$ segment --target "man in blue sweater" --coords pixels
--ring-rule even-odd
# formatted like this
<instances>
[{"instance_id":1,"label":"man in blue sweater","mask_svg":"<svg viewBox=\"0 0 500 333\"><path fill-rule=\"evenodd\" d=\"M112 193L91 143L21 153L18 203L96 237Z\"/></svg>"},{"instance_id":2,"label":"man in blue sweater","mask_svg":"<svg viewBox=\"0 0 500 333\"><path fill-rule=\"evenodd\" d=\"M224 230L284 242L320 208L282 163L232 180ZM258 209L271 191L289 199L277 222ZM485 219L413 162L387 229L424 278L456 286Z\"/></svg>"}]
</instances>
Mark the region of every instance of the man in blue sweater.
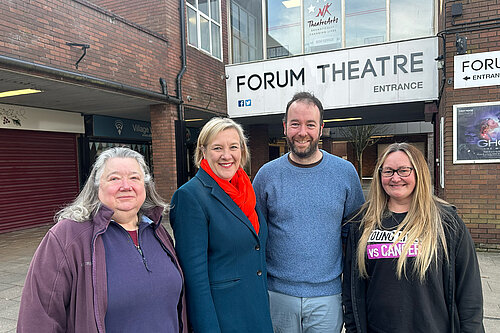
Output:
<instances>
[{"instance_id":1,"label":"man in blue sweater","mask_svg":"<svg viewBox=\"0 0 500 333\"><path fill-rule=\"evenodd\" d=\"M275 332L297 333L302 332L340 332L343 323L341 297L342 252L341 229L343 219L362 205L364 198L357 172L351 163L319 149L318 144L323 126L323 108L321 102L310 93L301 92L294 95L288 104L283 122L285 136L291 152L266 164L258 171L253 183L258 202L266 217L269 229L266 257L267 261L271 315Z\"/></svg>"}]
</instances>

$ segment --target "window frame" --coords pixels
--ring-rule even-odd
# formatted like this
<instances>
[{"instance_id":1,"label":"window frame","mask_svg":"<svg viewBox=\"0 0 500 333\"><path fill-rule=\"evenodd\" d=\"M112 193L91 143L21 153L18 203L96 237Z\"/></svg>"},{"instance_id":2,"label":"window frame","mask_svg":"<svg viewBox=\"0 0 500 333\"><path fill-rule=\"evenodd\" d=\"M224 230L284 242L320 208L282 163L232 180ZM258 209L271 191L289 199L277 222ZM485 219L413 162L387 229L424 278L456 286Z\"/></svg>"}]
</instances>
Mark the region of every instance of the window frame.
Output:
<instances>
[{"instance_id":1,"label":"window frame","mask_svg":"<svg viewBox=\"0 0 500 333\"><path fill-rule=\"evenodd\" d=\"M260 37L258 33L254 35L255 43L254 45L251 44L250 35L251 37L250 28L250 19L254 20L255 27L257 27L259 22L258 18L235 2L229 2L230 6L229 11L229 17L231 18L229 23L231 38L231 56L230 58L233 64L234 62L234 51L235 45L234 40L236 39L238 42L238 56L241 61L242 55L242 45L246 46L249 54L250 50L254 50L257 55L259 52L257 40ZM241 17L240 13L244 12L247 18L247 34L248 40L245 40L245 37L241 35L241 32L238 27L238 34L233 34L233 29L235 29L232 18L233 16L233 6L237 9L238 13L238 23L241 22ZM264 51L260 49L261 53L261 58L257 57L254 59L249 59L242 61L236 63L243 63L255 61L259 61L264 59Z\"/></svg>"},{"instance_id":2,"label":"window frame","mask_svg":"<svg viewBox=\"0 0 500 333\"><path fill-rule=\"evenodd\" d=\"M222 0L217 0L218 4L218 14L219 22L215 21L211 16L213 16L211 12L212 10L211 0L206 0L208 9L209 15L202 12L199 8L199 0L193 0L195 7L188 1L186 1L186 9L185 16L186 14L187 40L187 44L192 47L197 49L206 54L222 62L224 61L223 50L222 21ZM195 12L196 18L196 37L197 45L191 44L189 38L190 31L189 30L189 23L188 8ZM202 18L208 22L208 41L209 51L208 51L202 47L201 20ZM212 25L218 26L219 30L219 48L218 53L220 56L219 58L214 51L212 36Z\"/></svg>"},{"instance_id":3,"label":"window frame","mask_svg":"<svg viewBox=\"0 0 500 333\"><path fill-rule=\"evenodd\" d=\"M391 31L392 27L391 16L392 10L391 5L394 0L385 0L385 40L381 42L368 43L354 46L346 46L346 2L349 0L339 0L341 11L341 46L338 50L353 48L372 45L384 44L394 42L404 41L409 39L429 37L435 35L433 34L394 40ZM252 0L261 2L262 14L262 19L260 23L262 24L262 58L256 61L278 59L290 56L288 55L270 57L267 40L268 36L267 18L269 14L268 9L268 0ZM231 17L231 9L234 1L230 0L227 7L228 23L228 55L230 64L238 64L251 62L257 60L251 60L235 62L233 55L234 49L233 37L237 39L241 42L241 36L233 36ZM304 4L305 0L300 0L300 13L301 17L300 21L301 29L301 52L294 55L303 55L317 53L315 52L305 53ZM430 2L430 8L432 17L430 30L436 32L438 18L437 11L438 13L437 0L424 0ZM235 2L233 5L240 6ZM199 0L191 0L196 2Z\"/></svg>"}]
</instances>

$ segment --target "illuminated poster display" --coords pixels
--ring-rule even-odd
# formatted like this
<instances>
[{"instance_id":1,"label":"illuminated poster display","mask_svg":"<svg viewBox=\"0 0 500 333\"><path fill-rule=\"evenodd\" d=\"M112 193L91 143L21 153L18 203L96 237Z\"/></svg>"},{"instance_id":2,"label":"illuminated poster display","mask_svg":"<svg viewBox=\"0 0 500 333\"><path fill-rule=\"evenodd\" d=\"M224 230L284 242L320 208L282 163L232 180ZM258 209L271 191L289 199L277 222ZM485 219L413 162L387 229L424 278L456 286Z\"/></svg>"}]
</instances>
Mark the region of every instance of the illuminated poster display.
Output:
<instances>
[{"instance_id":1,"label":"illuminated poster display","mask_svg":"<svg viewBox=\"0 0 500 333\"><path fill-rule=\"evenodd\" d=\"M454 106L453 125L454 130L453 133L454 142L453 159L454 163L496 163L500 162L500 102L493 102L489 103L467 104Z\"/></svg>"},{"instance_id":2,"label":"illuminated poster display","mask_svg":"<svg viewBox=\"0 0 500 333\"><path fill-rule=\"evenodd\" d=\"M304 9L304 41L305 53L315 52L336 49L342 47L342 24L341 19L342 15L341 10L341 0L335 0L331 1L325 0L320 1L312 0L304 0L303 11Z\"/></svg>"}]
</instances>

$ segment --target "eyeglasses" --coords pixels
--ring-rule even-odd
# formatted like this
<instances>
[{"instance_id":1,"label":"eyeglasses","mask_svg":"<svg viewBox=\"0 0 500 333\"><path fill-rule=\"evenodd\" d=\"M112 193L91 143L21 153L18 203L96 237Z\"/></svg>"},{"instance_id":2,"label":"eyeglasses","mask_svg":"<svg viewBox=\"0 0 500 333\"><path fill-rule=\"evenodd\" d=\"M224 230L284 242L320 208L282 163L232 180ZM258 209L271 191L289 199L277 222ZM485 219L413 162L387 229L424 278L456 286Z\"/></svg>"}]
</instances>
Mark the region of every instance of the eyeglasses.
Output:
<instances>
[{"instance_id":1,"label":"eyeglasses","mask_svg":"<svg viewBox=\"0 0 500 333\"><path fill-rule=\"evenodd\" d=\"M380 168L379 171L381 173L382 177L384 177L388 178L393 176L395 172L401 177L406 177L410 176L411 173L414 168L412 167L401 167L397 169L388 168L384 169Z\"/></svg>"}]
</instances>

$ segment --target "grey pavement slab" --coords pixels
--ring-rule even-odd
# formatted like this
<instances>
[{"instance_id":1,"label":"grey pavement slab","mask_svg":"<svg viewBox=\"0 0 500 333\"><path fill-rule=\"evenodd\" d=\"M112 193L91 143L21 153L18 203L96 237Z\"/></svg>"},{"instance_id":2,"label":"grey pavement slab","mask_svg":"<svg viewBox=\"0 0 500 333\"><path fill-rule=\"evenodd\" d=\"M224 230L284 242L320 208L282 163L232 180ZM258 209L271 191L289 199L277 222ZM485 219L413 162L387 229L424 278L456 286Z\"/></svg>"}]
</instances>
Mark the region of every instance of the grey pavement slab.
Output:
<instances>
[{"instance_id":1,"label":"grey pavement slab","mask_svg":"<svg viewBox=\"0 0 500 333\"><path fill-rule=\"evenodd\" d=\"M480 266L481 277L483 289L484 303L484 323L486 332L491 333L496 332L500 332L500 253L490 252L478 252L478 259Z\"/></svg>"},{"instance_id":2,"label":"grey pavement slab","mask_svg":"<svg viewBox=\"0 0 500 333\"><path fill-rule=\"evenodd\" d=\"M5 318L1 318L0 316L0 332L5 333L15 332L17 322L16 320L12 320Z\"/></svg>"},{"instance_id":3,"label":"grey pavement slab","mask_svg":"<svg viewBox=\"0 0 500 333\"><path fill-rule=\"evenodd\" d=\"M33 254L42 238L48 230L50 226L43 226L35 228L0 234L0 333L6 333L15 332L16 325L22 289L27 271ZM478 251L478 258L480 266L481 278L483 287L484 305L484 324L487 333L493 333L500 332L500 253L496 252L484 252ZM165 225L169 230L171 232L170 225Z\"/></svg>"},{"instance_id":4,"label":"grey pavement slab","mask_svg":"<svg viewBox=\"0 0 500 333\"><path fill-rule=\"evenodd\" d=\"M19 310L20 300L21 294L29 264L34 253L43 236L45 235L50 226L41 226L41 227L0 234L0 333L8 333L16 331L17 318Z\"/></svg>"}]
</instances>

